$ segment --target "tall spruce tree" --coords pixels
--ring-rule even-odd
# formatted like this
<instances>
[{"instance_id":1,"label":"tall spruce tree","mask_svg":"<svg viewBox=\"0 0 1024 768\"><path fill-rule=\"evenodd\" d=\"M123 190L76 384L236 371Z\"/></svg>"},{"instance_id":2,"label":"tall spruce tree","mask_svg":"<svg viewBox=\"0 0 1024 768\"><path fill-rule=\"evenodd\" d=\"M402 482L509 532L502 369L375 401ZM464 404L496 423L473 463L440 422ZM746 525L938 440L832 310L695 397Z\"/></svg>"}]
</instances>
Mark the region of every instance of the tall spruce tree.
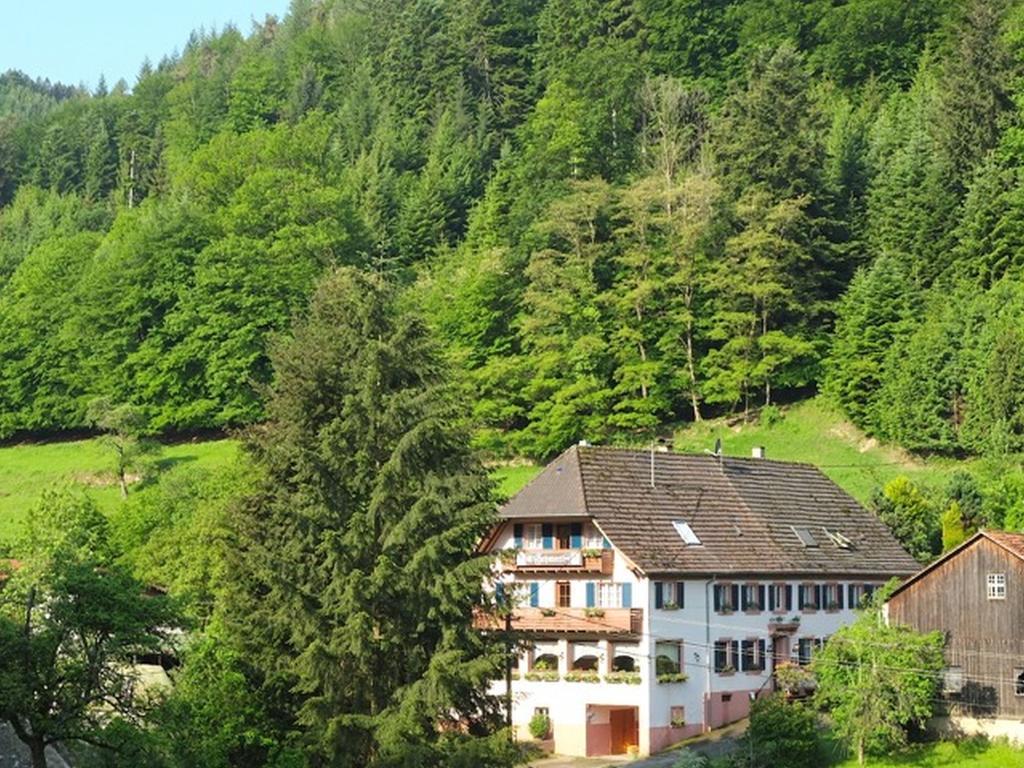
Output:
<instances>
[{"instance_id":1,"label":"tall spruce tree","mask_svg":"<svg viewBox=\"0 0 1024 768\"><path fill-rule=\"evenodd\" d=\"M487 563L474 556L477 543L492 521L491 485L469 449L445 389L441 369L421 321L396 309L392 290L378 278L344 268L322 280L307 316L272 353L275 375L268 406L269 421L249 433L246 443L262 476L257 491L239 504L231 565L236 586L224 612L241 647L266 675L263 692L305 743L310 765L339 767L394 766L504 765L507 745L495 732L497 703L486 695L487 681L500 672L502 656L467 621L482 599Z\"/></svg>"}]
</instances>

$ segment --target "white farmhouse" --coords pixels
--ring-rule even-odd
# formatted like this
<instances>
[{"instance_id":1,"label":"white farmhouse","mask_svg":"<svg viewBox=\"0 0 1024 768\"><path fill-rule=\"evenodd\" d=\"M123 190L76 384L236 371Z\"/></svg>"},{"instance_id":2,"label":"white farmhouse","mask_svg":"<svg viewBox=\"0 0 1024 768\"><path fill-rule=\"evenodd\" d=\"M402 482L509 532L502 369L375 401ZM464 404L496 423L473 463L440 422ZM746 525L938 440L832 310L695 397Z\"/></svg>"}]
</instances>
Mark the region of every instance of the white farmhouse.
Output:
<instances>
[{"instance_id":1,"label":"white farmhouse","mask_svg":"<svg viewBox=\"0 0 1024 768\"><path fill-rule=\"evenodd\" d=\"M755 697L771 689L773 669L782 662L807 663L812 649L853 618L852 611L867 593L890 578L914 573L918 566L878 520L813 466L766 460L628 450L580 445L567 450L503 507L485 550L495 553L495 588L513 603L511 630L526 646L511 677L512 721L520 738L529 738L527 725L538 711L550 717L556 752L575 756L656 752L681 739L744 717ZM491 693L505 696L506 681L495 681Z\"/></svg>"}]
</instances>

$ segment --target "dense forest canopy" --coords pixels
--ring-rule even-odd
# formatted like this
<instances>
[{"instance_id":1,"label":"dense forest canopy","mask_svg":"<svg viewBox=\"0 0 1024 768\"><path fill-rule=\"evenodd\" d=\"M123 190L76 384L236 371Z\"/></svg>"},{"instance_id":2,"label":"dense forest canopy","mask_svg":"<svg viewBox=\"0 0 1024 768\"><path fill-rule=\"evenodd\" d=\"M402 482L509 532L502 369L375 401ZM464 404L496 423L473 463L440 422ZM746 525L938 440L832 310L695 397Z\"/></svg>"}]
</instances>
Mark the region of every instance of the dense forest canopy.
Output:
<instances>
[{"instance_id":1,"label":"dense forest canopy","mask_svg":"<svg viewBox=\"0 0 1024 768\"><path fill-rule=\"evenodd\" d=\"M88 428L89 403L101 398L138 407L152 432L235 427L263 419L269 344L304 309L317 278L339 265L375 272L396 287L405 306L425 310L461 390L477 445L494 455L549 456L575 439L646 440L666 423L764 406L779 396L821 388L867 431L920 451L989 453L1024 449L1024 201L1021 197L1024 138L1019 112L1024 39L1022 10L1010 0L710 0L382 0L296 0L284 19L267 18L247 35L233 28L193 34L181 54L141 68L137 81L87 93L8 72L0 86L0 437Z\"/></svg>"}]
</instances>

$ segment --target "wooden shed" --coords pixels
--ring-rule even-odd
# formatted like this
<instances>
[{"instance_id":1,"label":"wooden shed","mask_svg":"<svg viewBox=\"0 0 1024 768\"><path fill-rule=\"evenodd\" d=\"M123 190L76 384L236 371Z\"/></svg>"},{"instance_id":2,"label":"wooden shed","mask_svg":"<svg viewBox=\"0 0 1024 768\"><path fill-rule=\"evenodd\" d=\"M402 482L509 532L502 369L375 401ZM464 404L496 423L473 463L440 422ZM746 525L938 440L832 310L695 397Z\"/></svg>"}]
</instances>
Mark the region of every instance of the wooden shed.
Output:
<instances>
[{"instance_id":1,"label":"wooden shed","mask_svg":"<svg viewBox=\"0 0 1024 768\"><path fill-rule=\"evenodd\" d=\"M998 720L1011 721L996 729L973 727L963 728L1024 740L1024 534L981 531L910 578L895 591L886 606L889 623L906 625L920 631L942 631L947 637L946 656L948 665L943 679L943 697L953 720L988 721Z\"/></svg>"}]
</instances>

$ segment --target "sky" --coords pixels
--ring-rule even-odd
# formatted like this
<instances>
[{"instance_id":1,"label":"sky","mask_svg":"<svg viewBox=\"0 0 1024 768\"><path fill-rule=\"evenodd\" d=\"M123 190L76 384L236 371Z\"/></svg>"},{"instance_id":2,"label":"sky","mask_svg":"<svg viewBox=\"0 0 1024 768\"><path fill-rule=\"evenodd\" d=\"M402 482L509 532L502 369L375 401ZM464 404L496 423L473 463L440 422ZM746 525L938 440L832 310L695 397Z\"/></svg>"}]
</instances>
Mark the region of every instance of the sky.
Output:
<instances>
[{"instance_id":1,"label":"sky","mask_svg":"<svg viewBox=\"0 0 1024 768\"><path fill-rule=\"evenodd\" d=\"M200 27L219 29L231 21L246 35L250 31L252 19L262 20L268 13L282 17L289 7L289 0L0 0L0 72L18 68L33 77L41 77L71 85L84 84L93 89L102 73L110 86L123 77L131 87L146 56L155 64L164 56L183 48L191 31Z\"/></svg>"}]
</instances>

